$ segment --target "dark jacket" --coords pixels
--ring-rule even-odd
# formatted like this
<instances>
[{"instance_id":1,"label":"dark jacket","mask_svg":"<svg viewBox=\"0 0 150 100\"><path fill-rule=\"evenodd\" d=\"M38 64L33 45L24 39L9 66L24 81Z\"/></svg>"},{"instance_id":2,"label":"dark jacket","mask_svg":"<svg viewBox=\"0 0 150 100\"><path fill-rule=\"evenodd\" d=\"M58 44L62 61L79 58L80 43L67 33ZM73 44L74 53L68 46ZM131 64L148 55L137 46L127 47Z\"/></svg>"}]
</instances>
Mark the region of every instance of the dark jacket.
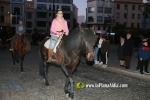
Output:
<instances>
[{"instance_id":1,"label":"dark jacket","mask_svg":"<svg viewBox=\"0 0 150 100\"><path fill-rule=\"evenodd\" d=\"M130 38L129 40L128 38L125 42L124 47L123 51L124 50L123 52L125 56L132 56L133 52L134 43L132 39Z\"/></svg>"},{"instance_id":2,"label":"dark jacket","mask_svg":"<svg viewBox=\"0 0 150 100\"><path fill-rule=\"evenodd\" d=\"M144 46L143 44L143 46L139 48L139 58L142 58L142 60L149 60L150 58L150 48L148 46Z\"/></svg>"},{"instance_id":3,"label":"dark jacket","mask_svg":"<svg viewBox=\"0 0 150 100\"><path fill-rule=\"evenodd\" d=\"M94 46L94 47L98 47L99 42L100 38L101 37L98 37Z\"/></svg>"},{"instance_id":4,"label":"dark jacket","mask_svg":"<svg viewBox=\"0 0 150 100\"><path fill-rule=\"evenodd\" d=\"M122 46L121 43L119 43L117 53L118 51L118 59L120 60L124 60L125 56L124 55L124 51L123 53L124 49L124 43Z\"/></svg>"},{"instance_id":5,"label":"dark jacket","mask_svg":"<svg viewBox=\"0 0 150 100\"><path fill-rule=\"evenodd\" d=\"M110 47L110 44L108 40L106 40L102 42L101 49L101 53L103 53L103 54L109 51Z\"/></svg>"}]
</instances>

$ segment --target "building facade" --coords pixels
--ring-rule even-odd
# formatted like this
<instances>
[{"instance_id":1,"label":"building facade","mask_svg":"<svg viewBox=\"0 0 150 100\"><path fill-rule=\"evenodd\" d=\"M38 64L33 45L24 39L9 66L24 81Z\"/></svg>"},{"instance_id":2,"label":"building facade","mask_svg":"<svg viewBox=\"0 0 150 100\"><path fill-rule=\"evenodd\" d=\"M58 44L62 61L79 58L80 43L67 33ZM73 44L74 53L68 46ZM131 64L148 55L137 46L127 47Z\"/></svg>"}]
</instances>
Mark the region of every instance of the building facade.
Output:
<instances>
[{"instance_id":1,"label":"building facade","mask_svg":"<svg viewBox=\"0 0 150 100\"><path fill-rule=\"evenodd\" d=\"M144 9L146 5L148 7L149 6L149 8L150 8L150 1L147 1L147 2L143 2L143 6L142 6L142 19L141 19L141 26L143 29L150 29L150 14L146 12L145 14L145 9ZM150 10L150 9L149 10Z\"/></svg>"},{"instance_id":2,"label":"building facade","mask_svg":"<svg viewBox=\"0 0 150 100\"><path fill-rule=\"evenodd\" d=\"M10 26L10 9L9 6L10 8L9 3L10 5L10 0L0 0L0 24L1 28L3 26Z\"/></svg>"},{"instance_id":3,"label":"building facade","mask_svg":"<svg viewBox=\"0 0 150 100\"><path fill-rule=\"evenodd\" d=\"M86 14L87 16L86 23L91 26L93 25L95 26L95 30L99 31L100 30L108 30L109 27L107 27L111 25L109 24L112 24L107 22L113 18L113 0L87 0L87 10Z\"/></svg>"},{"instance_id":4,"label":"building facade","mask_svg":"<svg viewBox=\"0 0 150 100\"><path fill-rule=\"evenodd\" d=\"M10 26L14 27L17 23L18 25L18 20L21 19L25 20L24 19L24 1L26 0L10 0Z\"/></svg>"},{"instance_id":5,"label":"building facade","mask_svg":"<svg viewBox=\"0 0 150 100\"><path fill-rule=\"evenodd\" d=\"M122 25L126 28L141 28L141 8L143 1L144 0L114 0L114 14L116 27L118 25Z\"/></svg>"},{"instance_id":6,"label":"building facade","mask_svg":"<svg viewBox=\"0 0 150 100\"><path fill-rule=\"evenodd\" d=\"M54 3L53 0L34 0L34 7L35 11L34 22L35 23L34 26L34 30L35 30L41 33L49 32L49 31L51 24L52 21L56 14L55 13L56 10L60 8L63 10L63 15L66 20L67 20L69 28L71 29L73 24L73 0L54 0Z\"/></svg>"},{"instance_id":7,"label":"building facade","mask_svg":"<svg viewBox=\"0 0 150 100\"><path fill-rule=\"evenodd\" d=\"M34 32L34 20L35 16L34 9L34 0L25 0L24 9L25 13L24 11L25 18L24 16L24 23L26 27L26 32L30 32L28 33Z\"/></svg>"}]
</instances>

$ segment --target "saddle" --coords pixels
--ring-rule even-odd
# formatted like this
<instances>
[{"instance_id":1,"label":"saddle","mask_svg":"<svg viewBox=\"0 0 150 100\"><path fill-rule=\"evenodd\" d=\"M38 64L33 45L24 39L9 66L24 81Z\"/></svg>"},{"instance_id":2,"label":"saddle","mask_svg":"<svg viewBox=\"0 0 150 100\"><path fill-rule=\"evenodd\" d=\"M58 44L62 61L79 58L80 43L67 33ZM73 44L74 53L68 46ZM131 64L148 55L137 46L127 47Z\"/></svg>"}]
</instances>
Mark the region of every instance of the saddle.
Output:
<instances>
[{"instance_id":1,"label":"saddle","mask_svg":"<svg viewBox=\"0 0 150 100\"><path fill-rule=\"evenodd\" d=\"M60 37L59 38L53 50L53 53L57 53L56 52L58 48L57 48L61 42L62 36ZM49 39L45 42L44 46L48 49L49 49L50 41L50 39Z\"/></svg>"},{"instance_id":2,"label":"saddle","mask_svg":"<svg viewBox=\"0 0 150 100\"><path fill-rule=\"evenodd\" d=\"M15 42L14 43L13 48L16 48L20 46L18 45L21 45L21 43L19 43L23 41L21 40L25 37L22 35L18 35L16 38ZM26 45L26 47L23 43L22 45L24 45L25 47L25 48L26 51L30 51L30 46L28 45ZM27 44L26 41L25 43Z\"/></svg>"}]
</instances>

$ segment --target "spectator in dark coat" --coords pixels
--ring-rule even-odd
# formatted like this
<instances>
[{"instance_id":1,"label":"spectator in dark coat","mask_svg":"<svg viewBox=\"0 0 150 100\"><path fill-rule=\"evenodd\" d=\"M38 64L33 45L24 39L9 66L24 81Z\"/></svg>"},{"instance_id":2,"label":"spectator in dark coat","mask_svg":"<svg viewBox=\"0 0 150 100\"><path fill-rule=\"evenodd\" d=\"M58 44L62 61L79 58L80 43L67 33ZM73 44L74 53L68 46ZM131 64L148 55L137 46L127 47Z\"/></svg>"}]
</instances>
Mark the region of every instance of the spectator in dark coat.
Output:
<instances>
[{"instance_id":1,"label":"spectator in dark coat","mask_svg":"<svg viewBox=\"0 0 150 100\"><path fill-rule=\"evenodd\" d=\"M127 40L125 41L124 48L124 52L123 50L125 58L125 63L126 69L129 69L130 67L131 59L133 51L134 45L133 41L131 37L131 35L129 32L127 35Z\"/></svg>"},{"instance_id":2,"label":"spectator in dark coat","mask_svg":"<svg viewBox=\"0 0 150 100\"><path fill-rule=\"evenodd\" d=\"M101 47L101 53L103 65L101 66L105 68L106 66L107 68L108 59L108 55L110 47L110 44L108 40L106 40L106 36L102 36L103 40Z\"/></svg>"},{"instance_id":3,"label":"spectator in dark coat","mask_svg":"<svg viewBox=\"0 0 150 100\"><path fill-rule=\"evenodd\" d=\"M118 51L117 49L118 53L118 58L120 61L120 66L123 67L124 67L124 63L125 57L123 52L124 50L123 51L124 47L125 38L121 37L120 40L119 46L118 47Z\"/></svg>"}]
</instances>

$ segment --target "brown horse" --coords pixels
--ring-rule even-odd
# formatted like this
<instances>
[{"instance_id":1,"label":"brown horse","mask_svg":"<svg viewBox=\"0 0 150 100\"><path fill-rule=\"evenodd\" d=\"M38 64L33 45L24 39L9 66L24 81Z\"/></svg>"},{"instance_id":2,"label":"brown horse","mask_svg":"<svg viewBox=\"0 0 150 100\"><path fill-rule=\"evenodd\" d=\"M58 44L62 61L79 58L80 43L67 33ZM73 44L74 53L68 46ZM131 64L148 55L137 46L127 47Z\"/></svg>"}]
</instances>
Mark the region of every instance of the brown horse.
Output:
<instances>
[{"instance_id":1,"label":"brown horse","mask_svg":"<svg viewBox=\"0 0 150 100\"><path fill-rule=\"evenodd\" d=\"M11 51L12 56L13 60L13 64L14 66L16 62L20 62L21 72L23 72L23 63L25 54L30 51L30 44L29 44L31 41L31 36L29 34L25 33L21 35L16 35L15 38L15 43L13 45L13 51Z\"/></svg>"},{"instance_id":2,"label":"brown horse","mask_svg":"<svg viewBox=\"0 0 150 100\"><path fill-rule=\"evenodd\" d=\"M83 57L87 58L87 60L92 61L94 57L93 48L93 47L95 43L95 36L92 29L84 28L76 28L70 32L68 36L63 36L62 41L58 46L57 49L56 53L52 56L54 60L50 63L47 62L48 56L47 54L48 50L49 49L44 46L45 43L49 38L44 39L41 43L39 47L40 60L39 67L39 72L41 76L45 79L45 82L46 86L49 86L48 77L48 69L50 64L53 63L59 65L60 65L64 72L66 76L66 81L64 90L66 94L69 94L69 97L73 99L74 98L74 94L73 85L74 84L73 79L73 73L75 69L79 63L80 62L80 58Z\"/></svg>"}]
</instances>

